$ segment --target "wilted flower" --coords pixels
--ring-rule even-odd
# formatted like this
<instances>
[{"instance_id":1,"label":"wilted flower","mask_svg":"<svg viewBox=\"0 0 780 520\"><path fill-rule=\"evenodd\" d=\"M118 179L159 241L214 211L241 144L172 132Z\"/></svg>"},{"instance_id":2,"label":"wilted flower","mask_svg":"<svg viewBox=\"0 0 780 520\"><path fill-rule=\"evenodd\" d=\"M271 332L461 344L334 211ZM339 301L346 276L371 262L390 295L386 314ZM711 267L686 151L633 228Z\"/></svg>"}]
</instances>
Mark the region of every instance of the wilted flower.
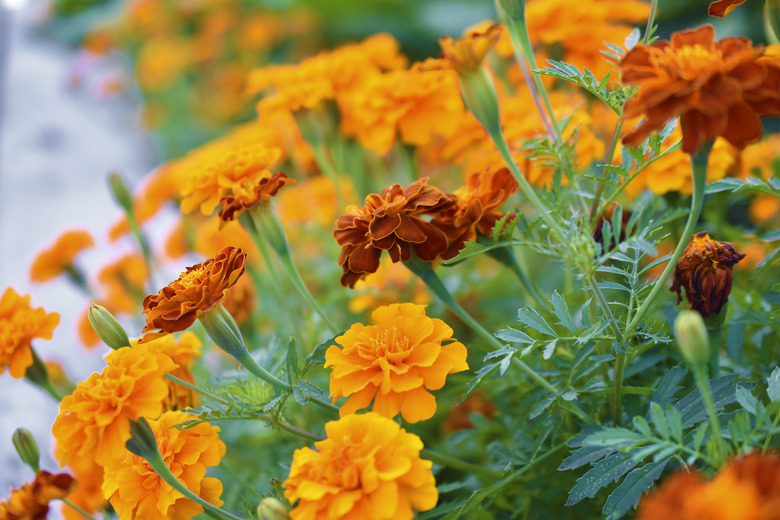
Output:
<instances>
[{"instance_id":1,"label":"wilted flower","mask_svg":"<svg viewBox=\"0 0 780 520\"><path fill-rule=\"evenodd\" d=\"M432 417L436 410L436 399L429 391L442 388L448 374L468 370L466 347L452 337L453 330L441 320L428 317L425 313L425 306L408 303L379 307L371 315L376 325L355 324L335 340L339 346L330 346L325 355L325 367L332 367L330 382L330 393L334 400L341 396L350 397L339 410L342 417L367 407L373 402L372 411L391 418L400 413L407 422L413 423Z\"/></svg>"},{"instance_id":2,"label":"wilted flower","mask_svg":"<svg viewBox=\"0 0 780 520\"><path fill-rule=\"evenodd\" d=\"M692 308L706 317L711 313L718 313L726 302L731 290L733 278L733 265L740 261L746 255L738 253L730 243L714 241L709 236L707 232L700 232L692 237L676 266L671 290L677 293L679 304L682 300L681 287L685 291Z\"/></svg>"},{"instance_id":3,"label":"wilted flower","mask_svg":"<svg viewBox=\"0 0 780 520\"><path fill-rule=\"evenodd\" d=\"M13 288L8 287L0 298L0 375L8 368L11 376L17 379L23 378L28 367L33 364L32 340L38 338L47 340L52 338L53 332L59 323L60 317L58 313L47 313L42 307L34 308L30 305L30 296L21 296Z\"/></svg>"},{"instance_id":4,"label":"wilted flower","mask_svg":"<svg viewBox=\"0 0 780 520\"><path fill-rule=\"evenodd\" d=\"M701 474L679 471L670 477L655 491L643 497L640 501L637 514L637 520L696 520L700 519L717 520L769 520L777 517L777 509L780 504L780 457L773 453L762 454L757 452L730 461L710 480L706 480Z\"/></svg>"},{"instance_id":5,"label":"wilted flower","mask_svg":"<svg viewBox=\"0 0 780 520\"><path fill-rule=\"evenodd\" d=\"M743 4L746 0L718 0L710 3L708 10L708 14L711 16L722 18L729 14L730 12L738 6Z\"/></svg>"},{"instance_id":6,"label":"wilted flower","mask_svg":"<svg viewBox=\"0 0 780 520\"><path fill-rule=\"evenodd\" d=\"M240 249L226 246L216 257L190 267L175 281L163 288L156 294L147 296L143 302L143 312L146 316L146 326L141 330L146 334L141 341L148 341L164 334L182 331L191 326L200 314L207 311L220 302L227 289L234 285L245 269L246 254ZM152 332L159 328L162 332Z\"/></svg>"},{"instance_id":7,"label":"wilted flower","mask_svg":"<svg viewBox=\"0 0 780 520\"><path fill-rule=\"evenodd\" d=\"M44 282L55 278L63 274L68 267L72 266L78 254L82 251L94 246L94 240L89 232L82 230L75 230L62 233L52 245L40 252L35 258L30 268L30 279L34 282Z\"/></svg>"},{"instance_id":8,"label":"wilted flower","mask_svg":"<svg viewBox=\"0 0 780 520\"><path fill-rule=\"evenodd\" d=\"M17 489L12 489L10 498L0 503L0 520L46 520L49 509L49 501L64 498L75 488L77 482L67 473L55 474L40 470L32 483L28 483Z\"/></svg>"},{"instance_id":9,"label":"wilted flower","mask_svg":"<svg viewBox=\"0 0 780 520\"><path fill-rule=\"evenodd\" d=\"M422 218L423 215L436 215L455 204L455 197L427 184L428 179L424 178L414 182L405 189L398 184L394 184L382 190L381 194L372 194L366 197L364 207L349 206L344 214L338 218L334 236L338 244L343 247L339 260L343 270L341 284L352 288L364 275L377 271L382 251L388 251L393 262L411 261L412 249L418 258L429 263L448 248L448 238L443 232Z\"/></svg>"},{"instance_id":10,"label":"wilted flower","mask_svg":"<svg viewBox=\"0 0 780 520\"><path fill-rule=\"evenodd\" d=\"M325 425L327 439L315 443L316 451L307 447L295 451L289 477L285 483L285 497L292 503L299 501L289 516L294 520L325 519L329 520L344 519L412 519L415 511L431 510L436 504L438 497L430 461L419 459L423 444L418 436L407 432L392 420L374 413L351 415Z\"/></svg>"},{"instance_id":11,"label":"wilted flower","mask_svg":"<svg viewBox=\"0 0 780 520\"><path fill-rule=\"evenodd\" d=\"M712 25L704 25L696 29L672 33L671 42L659 41L650 46L637 45L630 50L620 63L623 82L630 85L639 85L639 90L624 106L624 119L645 116L645 121L622 139L625 145L638 146L653 132L660 130L669 119L680 115L683 138L683 151L690 154L697 152L705 143L721 136L739 149L760 139L763 133L760 117L780 114L780 62L774 58L762 58L763 47L754 47L749 39L732 37L716 42Z\"/></svg>"},{"instance_id":12,"label":"wilted flower","mask_svg":"<svg viewBox=\"0 0 780 520\"><path fill-rule=\"evenodd\" d=\"M249 182L243 182L233 186L231 195L222 198L220 202L222 208L219 213L220 220L224 222L233 220L246 210L271 199L276 196L282 188L289 184L296 184L295 180L291 179L281 172L273 174L267 172L258 179L254 178Z\"/></svg>"},{"instance_id":13,"label":"wilted flower","mask_svg":"<svg viewBox=\"0 0 780 520\"><path fill-rule=\"evenodd\" d=\"M100 374L93 374L85 381L79 383L72 394L63 398L60 404L60 411L51 430L58 443L54 454L63 466L78 458L91 458L103 466L113 459L123 457L126 452L125 443L130 437L128 418L134 420L140 417L158 417L163 410L163 403L168 402L169 388L162 376L177 367L170 357L141 346L133 348L127 347L109 353L106 358L107 366Z\"/></svg>"},{"instance_id":14,"label":"wilted flower","mask_svg":"<svg viewBox=\"0 0 780 520\"><path fill-rule=\"evenodd\" d=\"M208 502L218 506L222 505L220 498L223 487L218 479L205 476L207 468L218 465L226 450L225 444L218 437L219 428L207 423L201 423L193 427L179 430L174 425L190 420L193 416L183 412L169 411L149 423L164 461L173 474L191 491ZM103 492L121 518L141 518L151 520L179 519L188 520L204 511L202 506L187 498L164 481L143 457L127 452L124 457L110 462L105 468Z\"/></svg>"}]
</instances>

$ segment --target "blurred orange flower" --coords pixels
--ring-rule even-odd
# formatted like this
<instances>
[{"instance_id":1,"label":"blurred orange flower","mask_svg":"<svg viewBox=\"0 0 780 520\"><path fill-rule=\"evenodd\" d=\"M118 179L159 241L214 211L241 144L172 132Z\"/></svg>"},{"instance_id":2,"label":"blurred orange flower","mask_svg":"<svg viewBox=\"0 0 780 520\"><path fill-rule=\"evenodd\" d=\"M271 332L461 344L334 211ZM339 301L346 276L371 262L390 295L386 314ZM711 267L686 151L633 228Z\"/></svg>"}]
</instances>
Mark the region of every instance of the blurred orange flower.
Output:
<instances>
[{"instance_id":1,"label":"blurred orange flower","mask_svg":"<svg viewBox=\"0 0 780 520\"><path fill-rule=\"evenodd\" d=\"M168 411L149 423L165 463L175 476L191 491L208 502L218 506L222 505L220 498L223 488L222 483L217 478L205 477L207 468L218 465L226 450L225 444L218 437L219 428L205 422L190 428L179 430L175 425L192 419L192 415L177 411ZM164 520L169 519L188 520L204 511L203 507L175 490L161 478L145 459L127 451L123 458L111 461L105 468L103 491L120 518L142 518L146 520Z\"/></svg>"},{"instance_id":2,"label":"blurred orange flower","mask_svg":"<svg viewBox=\"0 0 780 520\"><path fill-rule=\"evenodd\" d=\"M711 16L722 18L729 14L730 12L738 6L743 4L747 0L718 0L711 3L708 8L708 14Z\"/></svg>"},{"instance_id":3,"label":"blurred orange flower","mask_svg":"<svg viewBox=\"0 0 780 520\"><path fill-rule=\"evenodd\" d=\"M468 370L467 351L464 345L452 338L453 330L441 320L427 317L424 305L405 303L380 307L371 314L376 325L355 324L335 340L340 347L333 345L327 349L325 367L333 367L330 379L330 393L335 402L340 397L350 397L339 410L342 417L369 406L373 402L372 411L393 419L399 412L405 421L412 423L431 418L436 410L436 399L429 391L443 388L447 375Z\"/></svg>"},{"instance_id":4,"label":"blurred orange flower","mask_svg":"<svg viewBox=\"0 0 780 520\"><path fill-rule=\"evenodd\" d=\"M49 509L49 501L64 498L75 488L76 482L71 476L65 473L57 474L52 474L46 471L38 471L33 482L28 483L17 489L12 489L10 498L0 503L0 520L46 520Z\"/></svg>"},{"instance_id":5,"label":"blurred orange flower","mask_svg":"<svg viewBox=\"0 0 780 520\"><path fill-rule=\"evenodd\" d=\"M760 117L780 114L780 59L766 57L762 59L763 47L754 47L750 39L730 37L716 43L714 28L709 24L695 29L672 33L671 42L659 41L650 46L637 45L628 52L620 64L623 82L630 85L639 85L639 91L625 103L623 117L628 119L644 115L645 121L622 139L625 145L638 146L653 132L660 130L669 119L680 115L683 138L683 151L690 154L697 152L705 143L721 136L739 149L760 139L763 133Z\"/></svg>"},{"instance_id":6,"label":"blurred orange flower","mask_svg":"<svg viewBox=\"0 0 780 520\"><path fill-rule=\"evenodd\" d=\"M52 338L54 329L59 325L60 317L58 313L47 313L42 307L34 308L30 305L30 296L21 296L13 288L8 287L0 298L0 374L4 373L7 367L12 378L20 379L24 377L27 369L33 364L32 340L38 338L48 340Z\"/></svg>"},{"instance_id":7,"label":"blurred orange flower","mask_svg":"<svg viewBox=\"0 0 780 520\"><path fill-rule=\"evenodd\" d=\"M63 274L68 267L72 266L79 253L94 246L94 241L90 233L84 230L75 230L62 233L51 245L39 253L34 259L30 269L30 280L34 282L44 282L55 278Z\"/></svg>"},{"instance_id":8,"label":"blurred orange flower","mask_svg":"<svg viewBox=\"0 0 780 520\"><path fill-rule=\"evenodd\" d=\"M222 198L220 202L221 208L219 212L219 217L222 222L235 220L244 211L269 200L276 196L285 185L296 184L295 180L280 172L273 174L268 173L249 182L242 182L232 187L232 194Z\"/></svg>"},{"instance_id":9,"label":"blurred orange flower","mask_svg":"<svg viewBox=\"0 0 780 520\"><path fill-rule=\"evenodd\" d=\"M423 443L418 436L407 432L392 420L373 413L352 415L325 424L327 439L315 443L316 450L306 447L295 451L288 479L284 483L286 498L292 503L298 503L290 513L291 520L321 519L325 520L410 519L414 516L413 510L424 511L431 509L436 505L438 498L431 462L419 458Z\"/></svg>"},{"instance_id":10,"label":"blurred orange flower","mask_svg":"<svg viewBox=\"0 0 780 520\"><path fill-rule=\"evenodd\" d=\"M364 207L349 206L344 214L338 218L334 236L342 251L338 260L343 269L341 284L353 288L356 282L367 274L377 271L382 251L388 251L393 262L411 261L412 250L423 261L431 262L448 248L448 239L446 234L420 217L424 215L436 215L454 205L456 201L453 196L427 184L428 179L424 178L414 182L404 189L398 183L387 187L379 194L372 194L366 197Z\"/></svg>"},{"instance_id":11,"label":"blurred orange flower","mask_svg":"<svg viewBox=\"0 0 780 520\"><path fill-rule=\"evenodd\" d=\"M128 418L136 421L139 417L156 418L163 410L163 403L167 401L169 390L163 375L175 369L177 365L166 355L141 346L133 348L126 347L110 352L106 358L107 366L100 374L93 374L85 381L79 383L72 394L63 398L60 404L60 411L51 430L57 442L55 456L63 466L78 458L89 458L104 466L111 460L124 457L126 453L125 443L130 437Z\"/></svg>"},{"instance_id":12,"label":"blurred orange flower","mask_svg":"<svg viewBox=\"0 0 780 520\"><path fill-rule=\"evenodd\" d=\"M420 66L421 70L429 70L450 69L454 70L460 74L475 71L480 67L485 57L497 43L504 28L496 23L482 27L474 28L465 32L461 38L457 39L448 36L438 39L441 47L441 54L439 59L428 59Z\"/></svg>"},{"instance_id":13,"label":"blurred orange flower","mask_svg":"<svg viewBox=\"0 0 780 520\"><path fill-rule=\"evenodd\" d=\"M245 269L246 254L240 249L229 246L223 249L216 257L190 267L176 280L162 289L156 294L146 296L143 302L143 312L146 316L146 325L141 331L145 334L141 341L146 342L166 334L185 330L191 326L200 314L207 311L219 303L227 289L234 285ZM160 328L160 333L154 330Z\"/></svg>"},{"instance_id":14,"label":"blurred orange flower","mask_svg":"<svg viewBox=\"0 0 780 520\"><path fill-rule=\"evenodd\" d=\"M356 314L362 313L369 309L402 301L410 301L417 304L426 304L430 302L431 296L423 281L400 263L393 263L389 257L385 257L381 262L381 268L358 281L348 305L349 311Z\"/></svg>"},{"instance_id":15,"label":"blurred orange flower","mask_svg":"<svg viewBox=\"0 0 780 520\"><path fill-rule=\"evenodd\" d=\"M76 488L68 497L69 501L89 513L95 513L105 508L108 504L102 493L103 473L103 467L99 465L92 459L85 457L73 457L68 465L77 484ZM84 520L84 516L68 505L63 503L61 511L66 520Z\"/></svg>"}]
</instances>

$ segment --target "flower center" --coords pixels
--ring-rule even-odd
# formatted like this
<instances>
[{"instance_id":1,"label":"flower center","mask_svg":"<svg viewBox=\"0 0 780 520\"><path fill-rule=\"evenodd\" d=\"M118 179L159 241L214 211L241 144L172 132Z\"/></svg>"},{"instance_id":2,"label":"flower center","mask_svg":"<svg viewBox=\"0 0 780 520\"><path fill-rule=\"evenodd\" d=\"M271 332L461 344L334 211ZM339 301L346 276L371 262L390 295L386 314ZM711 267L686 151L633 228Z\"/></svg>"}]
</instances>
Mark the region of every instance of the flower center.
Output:
<instances>
[{"instance_id":1,"label":"flower center","mask_svg":"<svg viewBox=\"0 0 780 520\"><path fill-rule=\"evenodd\" d=\"M659 67L672 71L680 72L686 76L696 76L704 72L708 72L720 69L723 58L722 53L718 48L715 52L698 44L691 46L687 46L675 49L670 47L666 48L663 52L657 59L657 63Z\"/></svg>"},{"instance_id":2,"label":"flower center","mask_svg":"<svg viewBox=\"0 0 780 520\"><path fill-rule=\"evenodd\" d=\"M200 266L199 268L193 269L188 272L184 273L180 276L179 282L183 285L187 286L198 285L202 279L203 275L205 272L205 266Z\"/></svg>"},{"instance_id":3,"label":"flower center","mask_svg":"<svg viewBox=\"0 0 780 520\"><path fill-rule=\"evenodd\" d=\"M393 354L407 351L409 347L409 339L398 331L395 327L389 329L377 331L377 334L366 343L361 343L357 349L362 358L372 359L391 356Z\"/></svg>"}]
</instances>

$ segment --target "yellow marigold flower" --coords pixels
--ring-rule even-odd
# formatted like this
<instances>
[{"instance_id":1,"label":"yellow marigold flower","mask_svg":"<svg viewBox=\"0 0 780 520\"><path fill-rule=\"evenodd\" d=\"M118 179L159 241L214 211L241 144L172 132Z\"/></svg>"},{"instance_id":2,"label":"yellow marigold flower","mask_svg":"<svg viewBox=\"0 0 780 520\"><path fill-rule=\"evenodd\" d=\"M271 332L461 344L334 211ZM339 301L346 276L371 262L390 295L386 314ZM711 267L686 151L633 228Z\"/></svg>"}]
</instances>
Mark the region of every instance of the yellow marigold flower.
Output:
<instances>
[{"instance_id":1,"label":"yellow marigold flower","mask_svg":"<svg viewBox=\"0 0 780 520\"><path fill-rule=\"evenodd\" d=\"M102 493L103 474L104 468L88 457L74 457L68 465L77 484L76 488L68 497L69 501L89 513L95 513L104 509L108 504ZM83 520L84 516L66 504L62 504L61 511L66 520Z\"/></svg>"},{"instance_id":2,"label":"yellow marigold flower","mask_svg":"<svg viewBox=\"0 0 780 520\"><path fill-rule=\"evenodd\" d=\"M315 443L316 450L306 447L295 451L289 477L284 483L286 499L297 504L290 514L291 520L362 520L367 519L384 520L411 520L414 516L413 510L424 511L432 509L437 503L438 495L430 461L419 459L423 444L418 436L407 432L392 420L374 413L351 415L325 425L327 439Z\"/></svg>"},{"instance_id":3,"label":"yellow marigold flower","mask_svg":"<svg viewBox=\"0 0 780 520\"><path fill-rule=\"evenodd\" d=\"M45 471L39 471L32 483L28 483L17 489L12 489L10 498L0 503L0 520L46 520L49 509L49 501L64 498L75 488L76 482L71 476L65 473L55 475Z\"/></svg>"},{"instance_id":4,"label":"yellow marigold flower","mask_svg":"<svg viewBox=\"0 0 780 520\"><path fill-rule=\"evenodd\" d=\"M372 410L384 416L393 418L400 412L405 421L412 423L428 419L436 412L436 399L429 391L442 388L448 375L468 369L466 347L452 337L453 330L441 320L427 317L424 305L405 303L380 307L371 314L376 325L355 324L335 340L340 346L330 346L326 353L325 367L333 367L330 379L330 393L335 402L341 396L350 397L340 409L340 415L345 416L367 407L373 402Z\"/></svg>"},{"instance_id":5,"label":"yellow marigold flower","mask_svg":"<svg viewBox=\"0 0 780 520\"><path fill-rule=\"evenodd\" d=\"M0 374L4 373L7 367L12 377L18 379L23 378L28 367L33 364L32 340L38 338L48 340L52 338L53 332L59 323L60 317L58 313L47 313L42 307L34 308L30 305L30 296L21 296L13 288L8 287L0 298Z\"/></svg>"},{"instance_id":6,"label":"yellow marigold flower","mask_svg":"<svg viewBox=\"0 0 780 520\"><path fill-rule=\"evenodd\" d=\"M708 9L708 13L710 16L722 18L729 14L731 11L740 5L741 5L747 0L716 0L709 5Z\"/></svg>"},{"instance_id":7,"label":"yellow marigold flower","mask_svg":"<svg viewBox=\"0 0 780 520\"><path fill-rule=\"evenodd\" d=\"M245 269L246 252L233 247L226 247L216 257L190 267L176 280L162 289L157 294L149 295L143 301L143 312L146 316L146 324L142 331L145 335L141 341L148 341L162 335L185 330L193 324L200 314L207 311L220 302L225 291L234 285ZM152 332L158 328L162 332Z\"/></svg>"},{"instance_id":8,"label":"yellow marigold flower","mask_svg":"<svg viewBox=\"0 0 780 520\"><path fill-rule=\"evenodd\" d=\"M365 82L362 87L354 89L350 96L341 104L342 130L347 135L354 135L367 148L381 155L386 154L394 144L398 134L403 143L418 146L426 144L435 136L450 137L456 130L464 109L460 94L456 75L449 71L422 72L414 68L409 70L391 72L373 77Z\"/></svg>"},{"instance_id":9,"label":"yellow marigold flower","mask_svg":"<svg viewBox=\"0 0 780 520\"><path fill-rule=\"evenodd\" d=\"M30 269L30 279L34 282L44 282L55 278L63 274L68 267L72 266L78 254L82 251L94 246L94 240L89 232L81 230L63 232L54 243L39 253L34 259Z\"/></svg>"},{"instance_id":10,"label":"yellow marigold flower","mask_svg":"<svg viewBox=\"0 0 780 520\"><path fill-rule=\"evenodd\" d=\"M272 199L287 185L297 183L294 179L289 178L286 174L280 172L273 174L268 173L249 182L242 182L232 187L232 194L221 199L219 217L223 223L237 219L240 214L247 210Z\"/></svg>"},{"instance_id":11,"label":"yellow marigold flower","mask_svg":"<svg viewBox=\"0 0 780 520\"><path fill-rule=\"evenodd\" d=\"M718 313L727 301L732 287L733 275L733 265L743 259L746 255L738 253L731 243L714 241L709 236L707 232L700 232L691 238L675 268L673 284L670 290L676 292L678 297L678 305L682 300L681 288L685 290L692 309L698 311L703 317L707 317L710 313Z\"/></svg>"},{"instance_id":12,"label":"yellow marigold flower","mask_svg":"<svg viewBox=\"0 0 780 520\"><path fill-rule=\"evenodd\" d=\"M189 490L208 502L218 506L222 505L220 497L223 487L218 479L205 476L207 468L218 465L226 450L225 444L218 437L219 428L208 423L202 423L184 430L176 429L175 425L192 419L192 415L177 411L168 411L149 424L158 444L158 448L168 468ZM188 520L203 512L203 507L184 496L161 479L145 459L126 451L125 457L110 462L105 468L103 491L120 518L141 518L145 520L164 520L169 519Z\"/></svg>"},{"instance_id":13,"label":"yellow marigold flower","mask_svg":"<svg viewBox=\"0 0 780 520\"><path fill-rule=\"evenodd\" d=\"M106 358L107 366L100 374L93 374L85 381L79 383L73 393L61 400L59 413L52 428L52 432L57 441L56 457L63 466L78 458L90 458L103 466L113 459L125 457L125 443L130 437L128 419L136 420L140 417L158 417L163 410L163 403L168 401L169 390L163 375L173 370L177 366L168 355L142 347L132 348L126 347L109 353Z\"/></svg>"},{"instance_id":14,"label":"yellow marigold flower","mask_svg":"<svg viewBox=\"0 0 780 520\"><path fill-rule=\"evenodd\" d=\"M481 65L485 57L496 44L504 28L496 23L485 27L481 26L467 30L459 40L448 36L438 39L441 47L441 54L439 59L429 59L421 65L421 70L453 69L459 73L477 70Z\"/></svg>"},{"instance_id":15,"label":"yellow marigold flower","mask_svg":"<svg viewBox=\"0 0 780 520\"><path fill-rule=\"evenodd\" d=\"M755 452L746 456L734 459L725 465L711 480L707 480L700 474L680 470L669 478L655 491L648 494L640 500L637 513L637 520L698 520L702 519L715 520L771 520L777 518L777 511L780 504L780 456L774 453L763 454Z\"/></svg>"},{"instance_id":16,"label":"yellow marigold flower","mask_svg":"<svg viewBox=\"0 0 780 520\"><path fill-rule=\"evenodd\" d=\"M168 373L194 385L195 381L191 371L194 365L195 360L201 356L201 342L193 332L187 331L176 338L172 335L166 335L139 346L136 341L134 348L147 348L152 352L165 354L179 366ZM197 407L199 403L199 396L193 391L174 382L165 380L169 390L163 404L165 410L174 410Z\"/></svg>"}]
</instances>

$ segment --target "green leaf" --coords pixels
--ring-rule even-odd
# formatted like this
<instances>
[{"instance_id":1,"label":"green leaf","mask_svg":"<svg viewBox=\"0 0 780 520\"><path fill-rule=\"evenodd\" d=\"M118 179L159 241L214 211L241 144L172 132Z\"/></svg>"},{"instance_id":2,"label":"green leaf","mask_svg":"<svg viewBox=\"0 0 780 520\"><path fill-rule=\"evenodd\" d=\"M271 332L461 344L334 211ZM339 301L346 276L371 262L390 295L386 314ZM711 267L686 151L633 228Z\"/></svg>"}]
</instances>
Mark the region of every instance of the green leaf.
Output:
<instances>
[{"instance_id":1,"label":"green leaf","mask_svg":"<svg viewBox=\"0 0 780 520\"><path fill-rule=\"evenodd\" d=\"M529 327L542 333L557 338L558 336L547 322L537 311L530 307L527 306L518 310L518 320Z\"/></svg>"},{"instance_id":2,"label":"green leaf","mask_svg":"<svg viewBox=\"0 0 780 520\"><path fill-rule=\"evenodd\" d=\"M620 478L635 467L639 463L630 454L622 453L614 453L596 464L580 478L570 492L566 505L570 506L575 504L586 498L593 498L599 490Z\"/></svg>"},{"instance_id":3,"label":"green leaf","mask_svg":"<svg viewBox=\"0 0 780 520\"><path fill-rule=\"evenodd\" d=\"M551 301L553 305L555 315L559 320L558 324L566 328L573 333L575 333L576 326L575 326L567 304L564 298L555 290L553 293Z\"/></svg>"},{"instance_id":4,"label":"green leaf","mask_svg":"<svg viewBox=\"0 0 780 520\"><path fill-rule=\"evenodd\" d=\"M735 393L735 398L738 403L748 412L752 415L757 415L758 401L755 396L753 396L751 392L745 388L741 386L737 386Z\"/></svg>"},{"instance_id":5,"label":"green leaf","mask_svg":"<svg viewBox=\"0 0 780 520\"><path fill-rule=\"evenodd\" d=\"M636 507L643 493L650 488L653 484L660 476L671 459L666 457L665 459L649 463L641 467L633 469L608 497L603 509L602 513L607 520L617 520L624 516L628 511Z\"/></svg>"},{"instance_id":6,"label":"green leaf","mask_svg":"<svg viewBox=\"0 0 780 520\"><path fill-rule=\"evenodd\" d=\"M651 401L650 406L650 412L649 412L651 420L656 430L660 433L662 438L666 440L670 440L670 433L664 412L659 404Z\"/></svg>"},{"instance_id":7,"label":"green leaf","mask_svg":"<svg viewBox=\"0 0 780 520\"><path fill-rule=\"evenodd\" d=\"M341 333L324 341L316 346L310 354L306 357L304 369L303 369L302 373L306 373L314 364L324 364L324 355L329 347L335 345L341 347L335 342L335 338L341 335Z\"/></svg>"},{"instance_id":8,"label":"green leaf","mask_svg":"<svg viewBox=\"0 0 780 520\"><path fill-rule=\"evenodd\" d=\"M468 384L465 391L456 405L459 405L465 401L481 383L483 379L499 368L502 363L501 361L494 363L485 365L476 372L474 377Z\"/></svg>"},{"instance_id":9,"label":"green leaf","mask_svg":"<svg viewBox=\"0 0 780 520\"><path fill-rule=\"evenodd\" d=\"M776 402L780 401L780 367L775 367L771 374L767 378L767 385L768 383L767 392L768 396L771 402Z\"/></svg>"},{"instance_id":10,"label":"green leaf","mask_svg":"<svg viewBox=\"0 0 780 520\"><path fill-rule=\"evenodd\" d=\"M291 337L287 345L286 360L288 383L293 385L299 376L298 359L295 339Z\"/></svg>"},{"instance_id":11,"label":"green leaf","mask_svg":"<svg viewBox=\"0 0 780 520\"><path fill-rule=\"evenodd\" d=\"M512 343L529 344L535 343L534 339L524 332L518 330L511 327L507 327L494 333L496 337L504 341L507 341ZM488 354L489 357L492 354Z\"/></svg>"},{"instance_id":12,"label":"green leaf","mask_svg":"<svg viewBox=\"0 0 780 520\"><path fill-rule=\"evenodd\" d=\"M614 452L618 448L612 447L588 446L584 446L572 452L561 464L558 468L559 471L563 471L577 468L587 464L591 464Z\"/></svg>"}]
</instances>

